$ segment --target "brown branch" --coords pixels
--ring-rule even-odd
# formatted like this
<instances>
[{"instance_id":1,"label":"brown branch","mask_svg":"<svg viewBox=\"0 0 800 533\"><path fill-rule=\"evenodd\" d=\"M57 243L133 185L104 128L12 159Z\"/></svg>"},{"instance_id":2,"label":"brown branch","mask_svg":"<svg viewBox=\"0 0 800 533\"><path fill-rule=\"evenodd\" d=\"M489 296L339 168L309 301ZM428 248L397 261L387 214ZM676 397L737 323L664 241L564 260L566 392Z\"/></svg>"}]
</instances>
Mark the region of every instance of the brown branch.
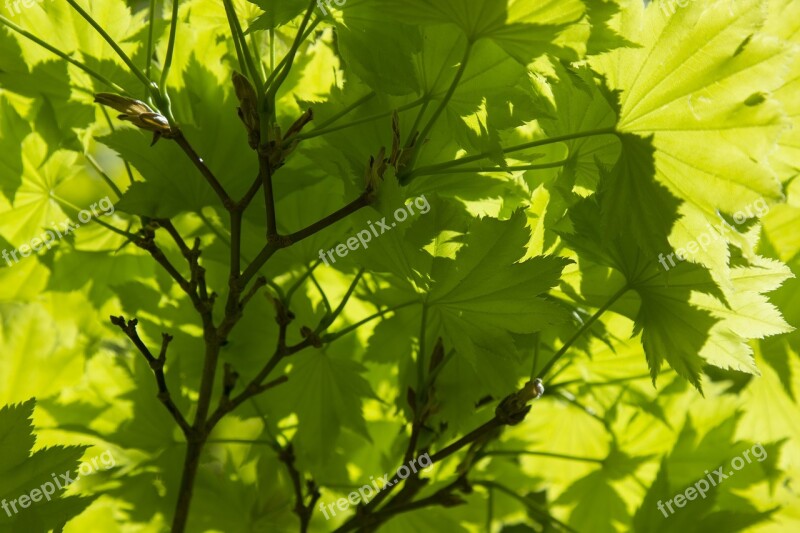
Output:
<instances>
[{"instance_id":1,"label":"brown branch","mask_svg":"<svg viewBox=\"0 0 800 533\"><path fill-rule=\"evenodd\" d=\"M251 185L249 189L238 203L236 208L240 211L244 212L249 205L252 201L255 196L262 185L262 178L260 174L259 174Z\"/></svg>"},{"instance_id":2,"label":"brown branch","mask_svg":"<svg viewBox=\"0 0 800 533\"><path fill-rule=\"evenodd\" d=\"M281 247L276 243L268 243L245 269L239 278L239 290L242 290L246 287L250 280L260 269Z\"/></svg>"},{"instance_id":3,"label":"brown branch","mask_svg":"<svg viewBox=\"0 0 800 533\"><path fill-rule=\"evenodd\" d=\"M239 375L229 363L224 363L223 367L224 371L223 382L223 390L219 400L218 409L230 402L230 395L235 386L238 379Z\"/></svg>"},{"instance_id":4,"label":"brown branch","mask_svg":"<svg viewBox=\"0 0 800 533\"><path fill-rule=\"evenodd\" d=\"M306 498L303 494L302 480L301 475L294 465L295 457L292 444L290 443L279 452L279 459L285 464L294 488L295 498L295 504L294 511L298 516L300 520L300 533L306 533L313 513L314 506L321 495L316 484L313 480L309 480L306 485L309 499L309 503L304 503Z\"/></svg>"},{"instance_id":5,"label":"brown branch","mask_svg":"<svg viewBox=\"0 0 800 533\"><path fill-rule=\"evenodd\" d=\"M525 384L523 388L509 395L500 402L496 408L494 417L477 428L430 456L431 465L441 461L468 445L481 441L485 444L489 437L498 429L506 425L516 425L523 420L531 408L528 402L541 396L544 391L540 380L536 379ZM387 486L372 499L368 504L359 506L356 515L337 529L334 533L341 533L380 522L380 515L391 508L391 503L379 511L375 510L391 493L400 483L400 477L396 474ZM417 479L419 475L407 477L406 482ZM468 457L469 461L464 470L466 471L472 463L472 459Z\"/></svg>"},{"instance_id":6,"label":"brown branch","mask_svg":"<svg viewBox=\"0 0 800 533\"><path fill-rule=\"evenodd\" d=\"M243 309L252 298L257 293L260 288L264 287L267 283L266 277L258 277L255 283L245 295L243 296L239 305Z\"/></svg>"},{"instance_id":7,"label":"brown branch","mask_svg":"<svg viewBox=\"0 0 800 533\"><path fill-rule=\"evenodd\" d=\"M275 351L266 364L248 384L242 392L227 401L221 401L219 406L209 418L206 424L206 432L210 432L223 417L248 400L272 388L288 381L288 376L282 376L265 384L264 382L283 359L299 352L311 346L320 347L322 342L319 336L308 328L303 329L306 335L303 341L293 345L286 344L288 326L295 317L282 301L274 299L273 303L276 309L276 321L279 326L279 331ZM250 296L258 289L251 289ZM318 328L322 327L323 321Z\"/></svg>"},{"instance_id":8,"label":"brown branch","mask_svg":"<svg viewBox=\"0 0 800 533\"><path fill-rule=\"evenodd\" d=\"M381 510L380 515L375 515L382 522L395 515L434 505L438 505L446 507L451 507L463 504L465 501L452 493L456 489L460 489L466 493L471 492L471 488L468 483L465 477L462 475L446 486L440 489L432 495L413 502L401 502L392 505L388 505L385 509Z\"/></svg>"},{"instance_id":9,"label":"brown branch","mask_svg":"<svg viewBox=\"0 0 800 533\"><path fill-rule=\"evenodd\" d=\"M372 192L364 192L355 199L340 209L307 227L286 236L287 242L285 246L291 245L311 236L343 219L362 208L370 204L374 198Z\"/></svg>"},{"instance_id":10,"label":"brown branch","mask_svg":"<svg viewBox=\"0 0 800 533\"><path fill-rule=\"evenodd\" d=\"M265 246L247 267L240 277L239 284L240 289L244 288L271 256L280 249L287 247L313 235L343 219L362 208L370 204L374 198L374 194L366 191L340 209L307 227L286 236L282 236Z\"/></svg>"},{"instance_id":11,"label":"brown branch","mask_svg":"<svg viewBox=\"0 0 800 533\"><path fill-rule=\"evenodd\" d=\"M275 202L272 177L272 167L269 153L259 153L259 175L261 179L261 184L264 192L264 196L267 228L266 235L268 242L275 242L280 238L277 229Z\"/></svg>"},{"instance_id":12,"label":"brown branch","mask_svg":"<svg viewBox=\"0 0 800 533\"><path fill-rule=\"evenodd\" d=\"M225 208L229 212L235 210L235 204L211 170L193 148L181 130L174 129L175 133L171 138L176 142L187 155L192 162L198 169L215 192Z\"/></svg>"},{"instance_id":13,"label":"brown branch","mask_svg":"<svg viewBox=\"0 0 800 533\"><path fill-rule=\"evenodd\" d=\"M145 227L140 232L140 237L134 242L138 247L148 252L165 270L189 297L194 307L200 314L203 320L204 327L211 324L212 318L211 311L213 300L207 297L202 297L197 291L199 286L202 295L206 293L205 278L205 270L196 262L199 255L199 241L195 241L195 248L187 252L190 263L190 273L191 279L187 280L172 264L155 242L155 231L149 227ZM179 242L183 241L169 222L164 228L172 234L169 228L176 233ZM151 222L157 226L161 223L154 220ZM185 242L182 247L186 247Z\"/></svg>"},{"instance_id":14,"label":"brown branch","mask_svg":"<svg viewBox=\"0 0 800 533\"><path fill-rule=\"evenodd\" d=\"M251 382L244 391L232 399L225 401L220 400L220 405L209 418L206 424L206 431L210 432L223 417L234 410L249 399L258 395L272 388L288 381L288 376L285 375L266 383L255 385Z\"/></svg>"},{"instance_id":15,"label":"brown branch","mask_svg":"<svg viewBox=\"0 0 800 533\"><path fill-rule=\"evenodd\" d=\"M181 253L188 263L190 271L189 287L192 293L199 289L200 301L208 301L208 296L205 278L205 269L200 265L199 260L201 253L200 246L201 242L199 238L195 238L192 248L190 249L170 219L154 219L153 222L166 230L178 247Z\"/></svg>"},{"instance_id":16,"label":"brown branch","mask_svg":"<svg viewBox=\"0 0 800 533\"><path fill-rule=\"evenodd\" d=\"M249 399L281 383L285 382L288 378L284 376L270 383L263 384L264 381L278 364L282 358L286 356L288 352L286 344L286 333L293 316L280 300L273 300L276 310L276 320L279 325L279 333L276 347L273 355L267 363L249 383L242 392L227 402L221 403L205 424L206 432L210 432L222 417Z\"/></svg>"},{"instance_id":17,"label":"brown branch","mask_svg":"<svg viewBox=\"0 0 800 533\"><path fill-rule=\"evenodd\" d=\"M189 438L193 431L186 419L173 401L167 385L164 370L167 348L173 337L165 333L162 334L162 343L158 357L154 357L140 337L137 330L138 320L134 319L127 321L121 316L110 316L111 323L120 328L130 339L147 361L154 374L158 390L157 398L161 401L180 427L186 437Z\"/></svg>"}]
</instances>

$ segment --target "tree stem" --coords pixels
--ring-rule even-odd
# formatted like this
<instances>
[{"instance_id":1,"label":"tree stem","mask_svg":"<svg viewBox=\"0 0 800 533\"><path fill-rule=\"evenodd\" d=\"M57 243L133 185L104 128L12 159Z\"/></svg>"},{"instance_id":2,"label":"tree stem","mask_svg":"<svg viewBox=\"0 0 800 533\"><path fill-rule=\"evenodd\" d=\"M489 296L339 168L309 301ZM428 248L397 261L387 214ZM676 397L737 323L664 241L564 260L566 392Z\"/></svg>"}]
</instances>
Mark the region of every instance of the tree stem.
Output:
<instances>
[{"instance_id":1,"label":"tree stem","mask_svg":"<svg viewBox=\"0 0 800 533\"><path fill-rule=\"evenodd\" d=\"M179 492L171 529L171 533L184 533L188 520L195 481L200 462L201 455L205 444L204 440L189 441L187 446Z\"/></svg>"}]
</instances>

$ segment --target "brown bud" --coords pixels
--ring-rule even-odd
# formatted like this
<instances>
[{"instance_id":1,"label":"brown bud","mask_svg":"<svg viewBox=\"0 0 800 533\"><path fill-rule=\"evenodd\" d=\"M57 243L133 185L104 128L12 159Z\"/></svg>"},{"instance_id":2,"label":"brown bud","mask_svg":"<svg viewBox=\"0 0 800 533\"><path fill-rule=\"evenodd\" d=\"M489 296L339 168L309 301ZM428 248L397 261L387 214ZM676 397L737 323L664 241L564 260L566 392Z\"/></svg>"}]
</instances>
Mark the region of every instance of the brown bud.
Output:
<instances>
[{"instance_id":1,"label":"brown bud","mask_svg":"<svg viewBox=\"0 0 800 533\"><path fill-rule=\"evenodd\" d=\"M131 122L138 127L145 130L154 132L153 145L161 136L170 137L174 133L167 119L160 114L155 112L144 102L112 93L97 93L95 96L95 102L112 108L120 112L119 119Z\"/></svg>"},{"instance_id":2,"label":"brown bud","mask_svg":"<svg viewBox=\"0 0 800 533\"><path fill-rule=\"evenodd\" d=\"M233 71L232 76L232 81L235 93L240 104L238 114L248 131L248 141L250 146L255 149L258 145L258 141L260 129L260 120L258 110L258 97L255 90L249 80L240 73Z\"/></svg>"}]
</instances>

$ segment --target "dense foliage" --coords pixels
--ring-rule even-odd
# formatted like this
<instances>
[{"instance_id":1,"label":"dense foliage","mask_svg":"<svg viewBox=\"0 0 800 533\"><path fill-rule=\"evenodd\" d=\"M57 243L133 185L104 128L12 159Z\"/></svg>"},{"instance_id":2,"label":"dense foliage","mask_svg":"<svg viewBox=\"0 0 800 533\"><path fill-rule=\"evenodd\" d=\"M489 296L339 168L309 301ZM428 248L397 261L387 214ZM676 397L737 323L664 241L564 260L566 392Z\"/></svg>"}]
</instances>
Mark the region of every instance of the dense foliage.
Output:
<instances>
[{"instance_id":1,"label":"dense foliage","mask_svg":"<svg viewBox=\"0 0 800 533\"><path fill-rule=\"evenodd\" d=\"M0 532L505 531L794 531L800 526L800 357L800 286L800 11L795 0L654 0L299 0L30 0L0 4L0 403Z\"/></svg>"}]
</instances>

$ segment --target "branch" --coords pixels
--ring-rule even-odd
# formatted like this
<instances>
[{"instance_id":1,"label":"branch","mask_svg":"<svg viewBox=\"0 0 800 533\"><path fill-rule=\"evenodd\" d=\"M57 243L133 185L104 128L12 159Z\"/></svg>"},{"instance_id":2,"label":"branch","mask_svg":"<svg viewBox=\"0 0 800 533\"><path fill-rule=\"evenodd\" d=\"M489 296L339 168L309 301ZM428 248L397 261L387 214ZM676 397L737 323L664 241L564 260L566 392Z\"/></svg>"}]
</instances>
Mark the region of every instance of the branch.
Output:
<instances>
[{"instance_id":1,"label":"branch","mask_svg":"<svg viewBox=\"0 0 800 533\"><path fill-rule=\"evenodd\" d=\"M338 210L315 223L301 230L286 236L287 242L285 246L291 245L311 236L332 225L371 203L373 199L373 194L369 192L364 192L357 198Z\"/></svg>"},{"instance_id":2,"label":"branch","mask_svg":"<svg viewBox=\"0 0 800 533\"><path fill-rule=\"evenodd\" d=\"M259 289L267 285L267 281L265 277L262 276L257 279L256 282L250 289L243 297L239 305L242 310L252 298L257 293Z\"/></svg>"},{"instance_id":3,"label":"branch","mask_svg":"<svg viewBox=\"0 0 800 533\"><path fill-rule=\"evenodd\" d=\"M443 460L466 446L485 438L502 426L519 424L525 417L531 408L528 402L541 396L544 391L540 380L534 380L526 383L523 388L511 394L502 400L496 408L494 417L485 423L439 451L430 457L431 465ZM359 507L357 514L335 532L340 533L359 527L364 517L374 512L380 503L387 498L394 488L398 486L401 480L396 474L392 481L367 504ZM411 476L408 480L416 479L416 476Z\"/></svg>"},{"instance_id":4,"label":"branch","mask_svg":"<svg viewBox=\"0 0 800 533\"><path fill-rule=\"evenodd\" d=\"M259 150L259 174L264 192L265 209L266 213L267 235L268 242L273 242L279 239L277 228L275 202L272 177L272 167L269 153L263 154Z\"/></svg>"},{"instance_id":5,"label":"branch","mask_svg":"<svg viewBox=\"0 0 800 533\"><path fill-rule=\"evenodd\" d=\"M141 237L134 242L137 246L149 252L152 257L158 262L189 297L193 304L196 310L200 313L205 325L211 320L211 309L197 292L196 287L200 286L204 289L205 285L204 278L204 269L202 273L196 269L203 269L198 265L194 268L190 268L192 279L188 280L182 276L172 264L155 242L155 232L150 228L146 227L141 230ZM170 223L165 228L170 227L177 233ZM179 235L176 235L180 242L183 242ZM157 225L161 224L157 221L151 221Z\"/></svg>"},{"instance_id":6,"label":"branch","mask_svg":"<svg viewBox=\"0 0 800 533\"><path fill-rule=\"evenodd\" d=\"M285 464L294 488L296 502L295 503L294 511L298 516L300 520L300 529L301 533L306 533L308 530L308 526L313 513L314 506L321 495L315 482L312 480L307 481L307 489L309 494L310 500L308 504L305 503L305 498L303 494L301 475L294 465L295 457L292 444L290 442L286 447L282 449L278 456L281 461Z\"/></svg>"},{"instance_id":7,"label":"branch","mask_svg":"<svg viewBox=\"0 0 800 533\"><path fill-rule=\"evenodd\" d=\"M260 173L251 185L249 189L238 203L237 205L237 209L244 212L257 193L261 187L262 183L262 179Z\"/></svg>"},{"instance_id":8,"label":"branch","mask_svg":"<svg viewBox=\"0 0 800 533\"><path fill-rule=\"evenodd\" d=\"M248 384L242 392L229 401L221 403L204 425L208 434L213 428L224 416L249 399L263 392L288 380L287 375L265 384L263 383L282 358L291 353L286 345L286 335L288 327L294 317L279 299L273 301L276 308L276 320L279 326L279 333L276 347L272 356L266 364Z\"/></svg>"},{"instance_id":9,"label":"branch","mask_svg":"<svg viewBox=\"0 0 800 533\"><path fill-rule=\"evenodd\" d=\"M450 85L447 92L429 120L422 130L418 137L419 141L419 147L413 151L412 158L407 167L412 172L422 150L422 146L441 115L446 109L458 86L464 74L475 42L471 38L468 42L458 69L455 76ZM412 130L411 135L416 135ZM399 177L402 184L403 178Z\"/></svg>"},{"instance_id":10,"label":"branch","mask_svg":"<svg viewBox=\"0 0 800 533\"><path fill-rule=\"evenodd\" d=\"M235 210L235 204L211 170L193 148L180 129L174 128L174 133L172 137L187 155L192 162L198 169L215 192L222 203L226 210L231 211Z\"/></svg>"},{"instance_id":11,"label":"branch","mask_svg":"<svg viewBox=\"0 0 800 533\"><path fill-rule=\"evenodd\" d=\"M346 524L334 531L336 533L343 532L357 527L361 530L369 530L396 515L436 505L444 507L454 507L466 503L464 499L453 493L457 488L466 494L472 491L465 477L459 475L457 479L429 496L416 501L401 502L395 505L389 506L374 514L366 515L357 520L357 523L345 528Z\"/></svg>"},{"instance_id":12,"label":"branch","mask_svg":"<svg viewBox=\"0 0 800 533\"><path fill-rule=\"evenodd\" d=\"M364 192L353 201L331 214L303 229L289 235L281 237L278 241L267 244L247 267L240 277L239 282L240 289L244 288L269 258L280 249L290 246L321 231L371 203L373 198L372 193Z\"/></svg>"},{"instance_id":13,"label":"branch","mask_svg":"<svg viewBox=\"0 0 800 533\"><path fill-rule=\"evenodd\" d=\"M111 323L120 328L130 339L147 361L154 374L158 389L157 397L161 401L180 427L187 439L194 432L189 424L173 401L166 382L164 370L167 348L173 337L165 333L162 334L162 343L158 357L154 357L140 337L137 330L138 320L134 319L127 321L121 316L110 316Z\"/></svg>"}]
</instances>

